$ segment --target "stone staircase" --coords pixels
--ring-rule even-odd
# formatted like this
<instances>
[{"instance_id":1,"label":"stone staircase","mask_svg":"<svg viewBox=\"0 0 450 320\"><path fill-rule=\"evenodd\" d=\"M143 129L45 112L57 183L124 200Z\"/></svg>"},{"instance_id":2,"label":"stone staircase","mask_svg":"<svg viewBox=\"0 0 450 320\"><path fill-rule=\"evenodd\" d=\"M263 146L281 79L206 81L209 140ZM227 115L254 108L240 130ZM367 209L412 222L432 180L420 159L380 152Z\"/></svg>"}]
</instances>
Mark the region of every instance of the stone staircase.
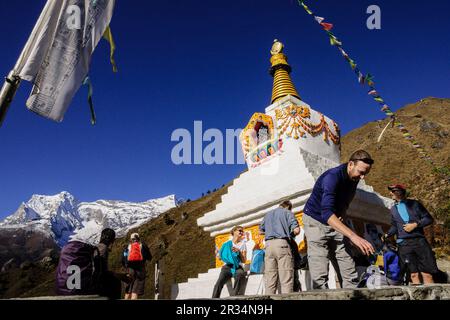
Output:
<instances>
[{"instance_id":1,"label":"stone staircase","mask_svg":"<svg viewBox=\"0 0 450 320\"><path fill-rule=\"evenodd\" d=\"M197 278L189 278L187 282L172 285L171 292L171 300L190 299L210 299L212 296L214 286L220 274L221 268L214 268L205 273L199 274ZM238 295L243 296L261 296L265 294L263 274L249 274L248 270L249 266L246 266L247 274L247 280L243 287L242 292ZM303 291L307 291L312 289L312 281L308 270L299 270L299 278L302 290ZM328 285L331 290L337 288L336 273L330 262L330 267L329 280ZM229 298L234 279L230 279L222 290L220 298Z\"/></svg>"},{"instance_id":2,"label":"stone staircase","mask_svg":"<svg viewBox=\"0 0 450 320\"><path fill-rule=\"evenodd\" d=\"M317 180L321 174L327 170L337 166L340 164L335 162L315 154L311 153L300 148L300 152L302 156L305 163L306 167L311 174L314 178L314 180Z\"/></svg>"},{"instance_id":3,"label":"stone staircase","mask_svg":"<svg viewBox=\"0 0 450 320\"><path fill-rule=\"evenodd\" d=\"M187 282L173 285L171 295L171 299L200 299L211 298L212 296L214 286L220 274L221 268L212 268L214 269L209 269L207 273L199 274L197 278L189 278ZM264 287L262 274L252 274L247 277L247 281L244 287L244 291L240 294L250 294L254 295L263 294ZM234 279L230 279L224 287L221 294L221 298L229 297Z\"/></svg>"}]
</instances>

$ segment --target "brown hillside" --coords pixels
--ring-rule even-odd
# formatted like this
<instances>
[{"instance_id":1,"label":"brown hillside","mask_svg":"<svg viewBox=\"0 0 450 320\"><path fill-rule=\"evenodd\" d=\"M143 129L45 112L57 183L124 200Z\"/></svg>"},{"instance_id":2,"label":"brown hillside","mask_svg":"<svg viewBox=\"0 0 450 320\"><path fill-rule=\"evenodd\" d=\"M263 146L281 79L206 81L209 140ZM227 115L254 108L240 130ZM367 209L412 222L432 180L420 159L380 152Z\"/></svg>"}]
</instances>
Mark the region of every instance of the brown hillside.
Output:
<instances>
[{"instance_id":1,"label":"brown hillside","mask_svg":"<svg viewBox=\"0 0 450 320\"><path fill-rule=\"evenodd\" d=\"M162 299L170 299L171 285L177 283L186 282L189 277L195 277L200 273L206 272L210 268L215 268L214 255L214 242L210 235L197 226L197 219L209 211L213 210L220 201L221 195L225 194L228 189L228 185L216 192L194 201L186 203L165 213L159 217L140 227L129 232L126 238L116 241L111 255L112 269L119 272L124 271L121 265L121 253L128 243L129 235L133 232L138 232L143 240L149 247L153 257L151 261L147 263L147 269L146 288L144 298L154 298L154 280L155 264L159 259L165 263L164 282L160 291Z\"/></svg>"},{"instance_id":2,"label":"brown hillside","mask_svg":"<svg viewBox=\"0 0 450 320\"><path fill-rule=\"evenodd\" d=\"M450 99L426 98L416 103L407 105L396 112L398 118L425 149L435 162L435 168L419 157L419 153L413 148L410 142L404 139L400 131L396 128L391 126L387 129L379 144L377 140L380 134L390 119L371 122L347 134L342 140L342 162L346 161L352 152L358 149L365 149L375 158L375 165L366 180L368 184L373 186L375 190L385 196L389 196L386 186L391 183L401 183L406 184L413 198L420 199L424 204L437 219L439 226L434 228L434 232L428 231L436 246L445 241L444 227L448 230L450 222Z\"/></svg>"}]
</instances>

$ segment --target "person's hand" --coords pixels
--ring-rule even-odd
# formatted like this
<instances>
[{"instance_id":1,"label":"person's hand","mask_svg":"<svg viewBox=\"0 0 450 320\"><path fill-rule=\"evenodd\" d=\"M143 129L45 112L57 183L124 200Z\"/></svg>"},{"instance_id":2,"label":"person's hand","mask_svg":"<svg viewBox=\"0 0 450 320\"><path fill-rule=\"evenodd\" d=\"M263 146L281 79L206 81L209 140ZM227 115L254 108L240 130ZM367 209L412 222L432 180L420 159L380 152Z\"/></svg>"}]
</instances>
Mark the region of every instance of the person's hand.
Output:
<instances>
[{"instance_id":1,"label":"person's hand","mask_svg":"<svg viewBox=\"0 0 450 320\"><path fill-rule=\"evenodd\" d=\"M128 284L129 283L132 281L132 278L130 274L128 272L127 275L126 273L123 281Z\"/></svg>"},{"instance_id":2,"label":"person's hand","mask_svg":"<svg viewBox=\"0 0 450 320\"><path fill-rule=\"evenodd\" d=\"M237 248L233 246L232 249L233 252L238 252L241 251Z\"/></svg>"},{"instance_id":3,"label":"person's hand","mask_svg":"<svg viewBox=\"0 0 450 320\"><path fill-rule=\"evenodd\" d=\"M374 253L375 251L371 243L355 234L354 235L350 237L350 241L357 247L366 255L368 256Z\"/></svg>"},{"instance_id":4,"label":"person's hand","mask_svg":"<svg viewBox=\"0 0 450 320\"><path fill-rule=\"evenodd\" d=\"M407 233L412 232L416 227L417 229L418 224L414 222L415 223L408 223L404 225L403 224L403 228Z\"/></svg>"}]
</instances>

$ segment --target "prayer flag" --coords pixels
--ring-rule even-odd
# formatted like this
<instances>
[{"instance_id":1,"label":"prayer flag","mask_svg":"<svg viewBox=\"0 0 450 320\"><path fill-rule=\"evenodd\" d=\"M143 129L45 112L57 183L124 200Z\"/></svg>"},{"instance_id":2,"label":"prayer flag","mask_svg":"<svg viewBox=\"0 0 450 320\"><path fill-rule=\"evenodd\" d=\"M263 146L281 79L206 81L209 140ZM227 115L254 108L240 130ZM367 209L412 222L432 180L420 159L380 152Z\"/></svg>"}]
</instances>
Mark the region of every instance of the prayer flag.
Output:
<instances>
[{"instance_id":1,"label":"prayer flag","mask_svg":"<svg viewBox=\"0 0 450 320\"><path fill-rule=\"evenodd\" d=\"M76 0L48 0L19 59L15 72L23 79L33 83L32 93L26 103L28 109L42 116L55 121L61 122L74 96L87 76L92 55L98 43L104 34L112 18L115 0L98 0L94 1ZM75 22L71 25L68 20L71 16L66 13L70 11L70 6L77 6L85 15L78 26Z\"/></svg>"}]
</instances>

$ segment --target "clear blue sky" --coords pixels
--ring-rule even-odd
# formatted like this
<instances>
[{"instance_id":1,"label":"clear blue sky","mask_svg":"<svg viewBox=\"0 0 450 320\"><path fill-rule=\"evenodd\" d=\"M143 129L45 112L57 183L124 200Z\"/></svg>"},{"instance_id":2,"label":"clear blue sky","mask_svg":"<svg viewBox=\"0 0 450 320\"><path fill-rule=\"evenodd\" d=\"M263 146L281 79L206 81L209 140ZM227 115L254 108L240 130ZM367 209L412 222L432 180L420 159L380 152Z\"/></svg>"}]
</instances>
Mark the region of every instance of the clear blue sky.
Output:
<instances>
[{"instance_id":1,"label":"clear blue sky","mask_svg":"<svg viewBox=\"0 0 450 320\"><path fill-rule=\"evenodd\" d=\"M370 121L384 118L378 107L358 84L350 68L314 21L292 0L228 1L158 1L118 0L112 24L117 46L116 58L120 73L112 74L107 43L102 42L95 53L91 70L98 124L91 127L85 87L80 90L61 124L51 122L28 111L25 106L31 85L23 83L12 105L4 126L0 130L0 218L10 214L33 194L54 194L66 189L82 201L93 201L101 198L139 201L174 193L180 197L196 199L203 192L229 182L246 168L242 165L173 165L170 157L174 142L170 141L172 131L178 128L193 130L194 120L203 120L203 128L243 128L253 113L264 111L271 97L272 79L268 73L271 44L274 38L282 40L293 69L292 77L303 100L333 119L340 125L343 134ZM393 110L428 96L450 97L450 2L446 0L410 1L321 0L308 2L311 8L335 25L333 31L343 42L346 50L359 64L364 72L373 73L379 91ZM13 66L45 2L46 1L4 1L0 15L1 27L0 74L6 75ZM366 8L377 3L382 9L382 30L366 29Z\"/></svg>"}]
</instances>

